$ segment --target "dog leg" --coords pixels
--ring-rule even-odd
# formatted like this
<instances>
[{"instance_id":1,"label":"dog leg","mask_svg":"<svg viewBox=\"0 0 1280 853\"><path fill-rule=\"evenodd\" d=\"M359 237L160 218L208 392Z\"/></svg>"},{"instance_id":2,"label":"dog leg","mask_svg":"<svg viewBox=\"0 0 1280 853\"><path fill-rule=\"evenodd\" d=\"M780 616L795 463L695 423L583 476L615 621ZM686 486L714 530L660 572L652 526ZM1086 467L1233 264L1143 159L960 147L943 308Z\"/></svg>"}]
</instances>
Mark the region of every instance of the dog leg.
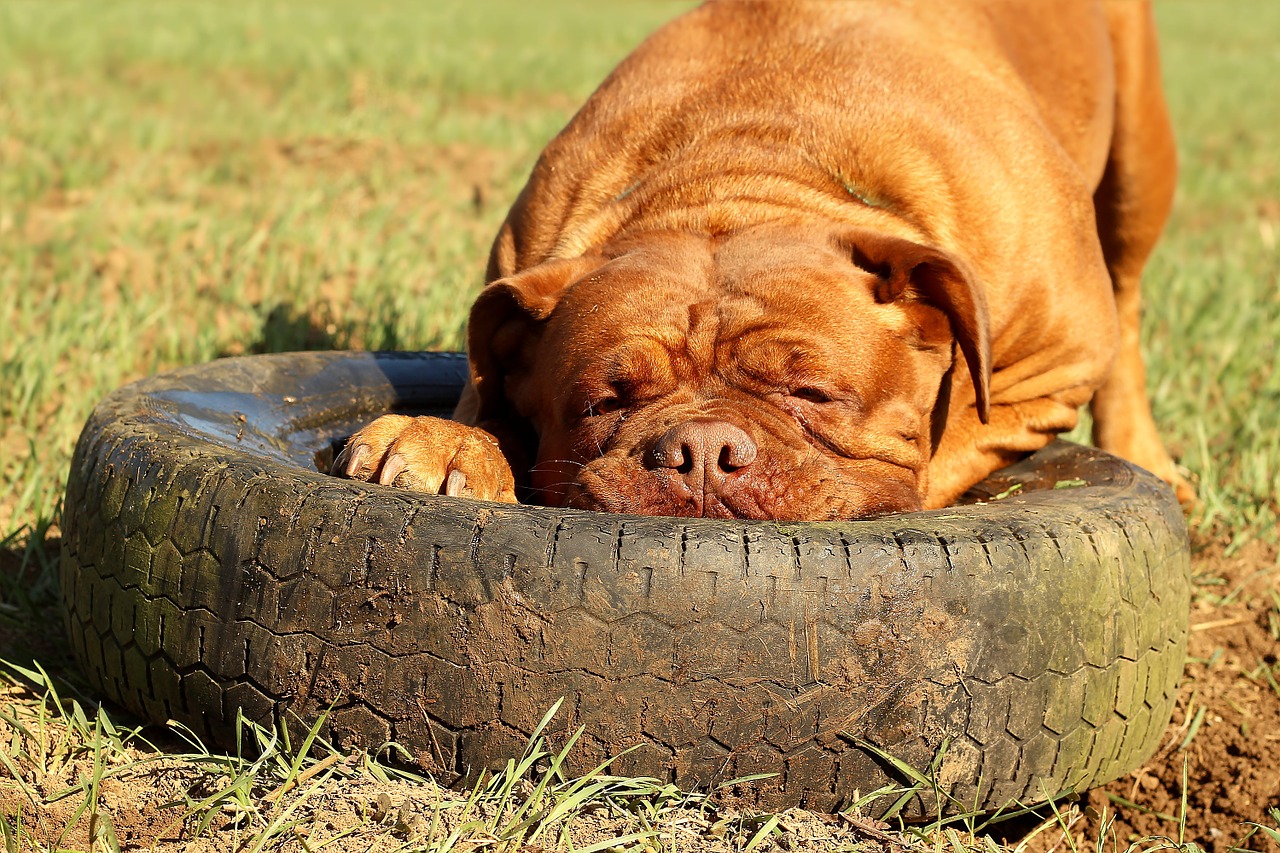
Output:
<instances>
[{"instance_id":1,"label":"dog leg","mask_svg":"<svg viewBox=\"0 0 1280 853\"><path fill-rule=\"evenodd\" d=\"M951 505L972 485L992 472L1044 447L1058 435L1073 428L1078 420L1078 409L1085 401L1084 395L1075 389L1058 394L1014 403L1001 403L992 405L986 425L980 422L973 406L955 407L928 469L928 490L924 505L928 510Z\"/></svg>"},{"instance_id":2,"label":"dog leg","mask_svg":"<svg viewBox=\"0 0 1280 853\"><path fill-rule=\"evenodd\" d=\"M1120 348L1112 373L1091 401L1094 443L1151 471L1174 486L1181 502L1195 501L1194 489L1179 475L1156 429L1146 389L1146 370L1140 347L1141 273L1159 237L1171 209L1176 180L1176 150L1170 121L1161 86L1155 29L1150 3L1116 0L1106 5L1114 55L1117 93L1114 131L1108 165L1095 197L1098 230L1107 266L1112 279L1120 329Z\"/></svg>"},{"instance_id":3,"label":"dog leg","mask_svg":"<svg viewBox=\"0 0 1280 853\"><path fill-rule=\"evenodd\" d=\"M514 481L511 469L495 438L484 430L454 421L431 417L411 417L403 415L386 415L377 419L352 436L334 462L332 474L436 494L515 503Z\"/></svg>"}]
</instances>

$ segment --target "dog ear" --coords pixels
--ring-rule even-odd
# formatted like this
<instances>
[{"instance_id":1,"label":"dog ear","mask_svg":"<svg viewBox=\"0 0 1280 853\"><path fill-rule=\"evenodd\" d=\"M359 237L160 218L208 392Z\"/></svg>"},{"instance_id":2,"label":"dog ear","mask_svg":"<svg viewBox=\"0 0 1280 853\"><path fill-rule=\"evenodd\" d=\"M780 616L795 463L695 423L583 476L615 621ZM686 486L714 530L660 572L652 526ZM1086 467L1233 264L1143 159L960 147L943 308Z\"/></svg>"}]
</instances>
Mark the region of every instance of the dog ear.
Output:
<instances>
[{"instance_id":1,"label":"dog ear","mask_svg":"<svg viewBox=\"0 0 1280 853\"><path fill-rule=\"evenodd\" d=\"M882 303L896 301L909 294L917 295L938 308L947 316L955 339L966 360L972 378L978 414L983 424L988 422L991 369L989 318L985 293L963 261L940 250L900 238L870 231L859 231L852 233L849 243L852 260L859 267L877 276L875 298Z\"/></svg>"},{"instance_id":2,"label":"dog ear","mask_svg":"<svg viewBox=\"0 0 1280 853\"><path fill-rule=\"evenodd\" d=\"M477 397L469 402L476 407L475 420L505 416L506 377L513 373L520 373L530 360L543 326L567 289L574 283L602 266L608 259L594 254L575 258L551 260L486 285L471 309L467 333L467 344L472 386Z\"/></svg>"}]
</instances>

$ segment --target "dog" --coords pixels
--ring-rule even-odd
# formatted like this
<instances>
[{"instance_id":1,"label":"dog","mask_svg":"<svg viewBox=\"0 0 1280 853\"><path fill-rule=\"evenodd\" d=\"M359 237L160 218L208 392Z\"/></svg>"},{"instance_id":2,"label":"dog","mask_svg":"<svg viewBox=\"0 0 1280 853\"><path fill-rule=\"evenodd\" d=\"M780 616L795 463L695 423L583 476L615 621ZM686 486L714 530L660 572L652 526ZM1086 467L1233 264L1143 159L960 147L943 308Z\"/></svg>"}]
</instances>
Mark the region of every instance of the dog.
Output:
<instances>
[{"instance_id":1,"label":"dog","mask_svg":"<svg viewBox=\"0 0 1280 853\"><path fill-rule=\"evenodd\" d=\"M452 420L386 415L358 431L335 461L337 475L434 493L515 502L636 514L784 520L836 520L947 506L978 481L1076 426L1080 406L1091 404L1096 444L1156 473L1191 499L1153 424L1139 344L1140 276L1172 206L1176 170L1174 141L1163 95L1152 12L1148 0L1075 0L1035 5L1011 0L715 0L658 30L616 68L542 154L497 236L467 333L470 379Z\"/></svg>"}]
</instances>

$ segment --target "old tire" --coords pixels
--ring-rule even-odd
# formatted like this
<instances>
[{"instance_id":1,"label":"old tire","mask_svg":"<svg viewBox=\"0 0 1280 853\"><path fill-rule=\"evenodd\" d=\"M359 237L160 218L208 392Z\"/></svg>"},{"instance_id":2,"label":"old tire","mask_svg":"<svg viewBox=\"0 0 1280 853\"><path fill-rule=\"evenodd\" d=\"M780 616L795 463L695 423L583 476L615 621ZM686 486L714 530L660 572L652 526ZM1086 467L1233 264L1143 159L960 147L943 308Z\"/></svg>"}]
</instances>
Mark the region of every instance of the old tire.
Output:
<instances>
[{"instance_id":1,"label":"old tire","mask_svg":"<svg viewBox=\"0 0 1280 853\"><path fill-rule=\"evenodd\" d=\"M1058 443L981 485L974 496L1010 496L951 509L848 523L781 524L635 517L460 501L331 478L320 471L335 441L384 411L445 412L457 396L466 364L455 354L306 353L229 359L157 376L116 391L97 406L75 449L65 504L61 579L70 644L90 680L109 698L154 721L177 719L217 742L231 739L238 709L262 722L326 719L324 734L340 746L374 748L394 740L442 781L452 782L518 754L547 707L565 696L552 738L586 727L572 758L579 770L628 749L612 771L702 785L760 772L778 774L739 792L758 803L830 810L882 785L902 781L882 752L933 773L955 804L986 809L1104 783L1136 767L1152 753L1171 714L1187 638L1189 567L1184 521L1171 491L1147 473L1092 449ZM909 807L918 816L938 808L930 793Z\"/></svg>"}]
</instances>

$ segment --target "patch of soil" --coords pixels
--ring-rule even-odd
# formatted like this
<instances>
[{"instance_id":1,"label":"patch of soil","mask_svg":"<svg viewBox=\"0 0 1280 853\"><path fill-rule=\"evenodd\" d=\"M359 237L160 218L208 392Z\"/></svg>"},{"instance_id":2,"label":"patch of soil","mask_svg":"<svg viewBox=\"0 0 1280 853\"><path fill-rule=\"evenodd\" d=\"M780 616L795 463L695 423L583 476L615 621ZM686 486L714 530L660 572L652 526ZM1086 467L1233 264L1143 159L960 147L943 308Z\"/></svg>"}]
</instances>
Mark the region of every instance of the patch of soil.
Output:
<instances>
[{"instance_id":1,"label":"patch of soil","mask_svg":"<svg viewBox=\"0 0 1280 853\"><path fill-rule=\"evenodd\" d=\"M1257 821L1274 828L1277 821L1268 818L1268 808L1280 808L1280 566L1276 547L1256 542L1229 556L1220 542L1197 542L1193 559L1194 581L1188 663L1175 715L1155 756L1136 772L1088 794L1086 816L1075 828L1080 840L1090 844L1097 836L1104 810L1116 819L1112 829L1122 851L1131 841L1150 836L1179 837L1179 817L1185 817L1185 839L1199 844L1208 851L1228 851L1250 832L1247 821ZM1278 848L1262 833L1254 834L1244 846L1257 850Z\"/></svg>"},{"instance_id":2,"label":"patch of soil","mask_svg":"<svg viewBox=\"0 0 1280 853\"><path fill-rule=\"evenodd\" d=\"M59 779L64 785L62 791L49 791L46 796L56 796L64 790L66 795L49 802L35 804L15 786L0 778L0 811L13 826L20 827L19 837L32 845L31 849L84 850L110 849L96 841L113 834L123 850L149 849L154 841L160 850L167 841L180 842L186 816L182 794L193 785L183 780L196 775L179 761L168 761L146 766L145 772L118 778L101 779L96 811L84 808L86 798L83 786L88 784L89 767L73 762L79 778Z\"/></svg>"},{"instance_id":3,"label":"patch of soil","mask_svg":"<svg viewBox=\"0 0 1280 853\"><path fill-rule=\"evenodd\" d=\"M229 780L205 777L186 763L166 759L102 781L95 811L78 811L85 800L81 789L53 803L36 806L0 777L0 813L22 830L21 840L58 849L110 849L105 840L113 835L121 850L160 853L219 853L245 850L260 842L277 853L303 853L320 848L337 853L386 853L428 847L456 836L461 850L489 847L533 853L598 846L642 849L641 838L653 840L650 846L714 853L738 853L759 834L767 851L857 849L865 853L887 852L903 846L883 823L854 816L821 814L793 808L774 816L746 815L712 806L664 808L647 822L620 802L589 806L566 822L554 821L540 834L519 829L521 820L546 816L537 809L521 811L523 800L533 794L533 784L519 782L505 804L486 798L468 805L465 795L409 781L375 779L366 774L266 791L253 787L247 810L235 796L221 796L207 819L191 806L224 790ZM74 762L85 782L84 762Z\"/></svg>"}]
</instances>

